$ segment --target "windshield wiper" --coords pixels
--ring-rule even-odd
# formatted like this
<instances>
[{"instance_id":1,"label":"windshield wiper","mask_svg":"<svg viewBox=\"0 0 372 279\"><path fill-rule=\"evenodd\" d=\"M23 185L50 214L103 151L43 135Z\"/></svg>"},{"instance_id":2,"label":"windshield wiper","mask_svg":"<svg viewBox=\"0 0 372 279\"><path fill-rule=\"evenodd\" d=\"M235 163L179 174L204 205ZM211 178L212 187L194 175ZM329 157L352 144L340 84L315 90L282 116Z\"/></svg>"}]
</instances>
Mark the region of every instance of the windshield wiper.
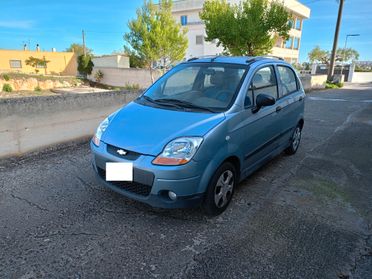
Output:
<instances>
[{"instance_id":1,"label":"windshield wiper","mask_svg":"<svg viewBox=\"0 0 372 279\"><path fill-rule=\"evenodd\" d=\"M163 99L159 99L153 100L157 103L166 104L176 104L184 108L198 109L201 110L208 111L214 113L215 113L215 111L207 107L200 106L190 102L182 100L177 99L165 98L161 98Z\"/></svg>"},{"instance_id":2,"label":"windshield wiper","mask_svg":"<svg viewBox=\"0 0 372 279\"><path fill-rule=\"evenodd\" d=\"M183 109L185 108L177 104L164 102L158 102L158 99L156 99L156 100L149 97L145 95L144 95L141 97L148 101L154 104L162 106L174 107Z\"/></svg>"}]
</instances>

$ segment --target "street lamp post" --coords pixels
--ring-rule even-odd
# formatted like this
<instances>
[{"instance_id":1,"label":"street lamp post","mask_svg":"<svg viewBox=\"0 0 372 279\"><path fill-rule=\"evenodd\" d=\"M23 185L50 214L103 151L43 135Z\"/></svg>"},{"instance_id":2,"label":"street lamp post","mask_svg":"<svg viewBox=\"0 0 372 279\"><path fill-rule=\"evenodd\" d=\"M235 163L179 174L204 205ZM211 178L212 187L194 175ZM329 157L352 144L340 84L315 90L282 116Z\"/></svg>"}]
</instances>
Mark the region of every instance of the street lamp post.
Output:
<instances>
[{"instance_id":1,"label":"street lamp post","mask_svg":"<svg viewBox=\"0 0 372 279\"><path fill-rule=\"evenodd\" d=\"M347 34L345 40L345 42L343 52L343 60L345 61L343 61L345 64L346 60L346 52L347 42L349 37L357 37L361 35L359 34ZM342 79L343 71L343 65L342 63L341 73L341 77ZM350 68L349 66L349 70L350 72Z\"/></svg>"}]
</instances>

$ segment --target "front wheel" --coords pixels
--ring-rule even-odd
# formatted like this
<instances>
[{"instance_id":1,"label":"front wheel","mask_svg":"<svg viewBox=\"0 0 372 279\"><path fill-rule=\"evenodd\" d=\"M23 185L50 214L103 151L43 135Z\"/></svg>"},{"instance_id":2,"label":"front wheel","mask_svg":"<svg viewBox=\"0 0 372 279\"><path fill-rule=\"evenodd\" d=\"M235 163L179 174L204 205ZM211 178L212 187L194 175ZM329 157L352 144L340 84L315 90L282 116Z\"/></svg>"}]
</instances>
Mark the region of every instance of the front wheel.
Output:
<instances>
[{"instance_id":1,"label":"front wheel","mask_svg":"<svg viewBox=\"0 0 372 279\"><path fill-rule=\"evenodd\" d=\"M290 146L286 149L285 148L285 153L289 155L292 155L296 153L300 143L301 139L302 130L299 124L295 129L291 138L290 142Z\"/></svg>"},{"instance_id":2,"label":"front wheel","mask_svg":"<svg viewBox=\"0 0 372 279\"><path fill-rule=\"evenodd\" d=\"M234 165L229 162L225 162L217 169L212 178L209 184L203 206L207 214L211 216L215 216L221 214L228 206L232 198L234 191L235 186L237 182L236 179L236 170Z\"/></svg>"}]
</instances>

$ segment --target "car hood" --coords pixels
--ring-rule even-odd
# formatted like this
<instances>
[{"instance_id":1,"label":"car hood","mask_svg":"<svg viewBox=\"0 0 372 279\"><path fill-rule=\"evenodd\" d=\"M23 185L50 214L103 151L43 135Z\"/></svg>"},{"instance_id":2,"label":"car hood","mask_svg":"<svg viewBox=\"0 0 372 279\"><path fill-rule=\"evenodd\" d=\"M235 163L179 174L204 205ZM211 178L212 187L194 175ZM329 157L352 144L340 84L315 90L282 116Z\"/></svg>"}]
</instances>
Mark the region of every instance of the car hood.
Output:
<instances>
[{"instance_id":1,"label":"car hood","mask_svg":"<svg viewBox=\"0 0 372 279\"><path fill-rule=\"evenodd\" d=\"M128 150L144 154L156 156L161 152L167 143L176 138L184 136L204 136L210 130L221 122L225 118L224 113L212 113L190 112L162 109L143 105L132 102L118 111L111 121L102 137L102 141L108 144Z\"/></svg>"}]
</instances>

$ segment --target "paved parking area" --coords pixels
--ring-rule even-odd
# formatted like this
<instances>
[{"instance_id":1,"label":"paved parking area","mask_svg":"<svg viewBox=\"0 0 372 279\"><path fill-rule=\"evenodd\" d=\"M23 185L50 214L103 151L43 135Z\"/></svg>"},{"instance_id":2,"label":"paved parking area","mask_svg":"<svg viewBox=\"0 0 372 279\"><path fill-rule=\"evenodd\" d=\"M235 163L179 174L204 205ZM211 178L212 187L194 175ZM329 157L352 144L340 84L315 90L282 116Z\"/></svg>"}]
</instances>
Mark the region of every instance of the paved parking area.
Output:
<instances>
[{"instance_id":1,"label":"paved parking area","mask_svg":"<svg viewBox=\"0 0 372 279\"><path fill-rule=\"evenodd\" d=\"M237 190L233 201L227 212L216 218L206 218L199 209L187 210L159 210L127 199L100 186L96 181L90 165L90 155L87 143L14 160L0 161L0 278L229 278L372 278L372 85L361 85L339 90L312 93L307 96L305 125L302 143L297 154L291 157L281 155L241 184Z\"/></svg>"}]
</instances>

